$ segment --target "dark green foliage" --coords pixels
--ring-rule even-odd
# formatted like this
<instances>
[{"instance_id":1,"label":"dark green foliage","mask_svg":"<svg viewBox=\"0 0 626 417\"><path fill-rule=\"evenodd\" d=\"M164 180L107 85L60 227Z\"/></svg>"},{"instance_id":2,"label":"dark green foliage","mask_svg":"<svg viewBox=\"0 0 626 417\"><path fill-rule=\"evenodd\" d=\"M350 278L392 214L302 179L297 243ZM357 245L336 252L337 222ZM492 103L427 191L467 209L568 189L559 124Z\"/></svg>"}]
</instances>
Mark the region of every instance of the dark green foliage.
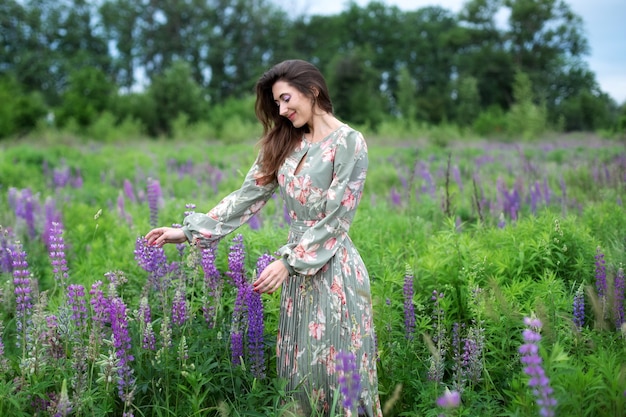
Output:
<instances>
[{"instance_id":1,"label":"dark green foliage","mask_svg":"<svg viewBox=\"0 0 626 417\"><path fill-rule=\"evenodd\" d=\"M36 92L30 93L25 93L13 77L0 77L0 139L9 136L22 134L34 129L37 124L42 121L47 112L44 102L40 94Z\"/></svg>"},{"instance_id":2,"label":"dark green foliage","mask_svg":"<svg viewBox=\"0 0 626 417\"><path fill-rule=\"evenodd\" d=\"M258 77L271 65L289 57L310 60L326 73L339 118L376 129L390 120L400 119L402 128L415 135L421 124L475 126L478 134L499 134L502 128L514 129L512 133L530 138L546 128L557 130L600 130L611 135L622 133L617 105L600 87L584 60L588 50L582 21L563 0L538 1L524 0L474 0L466 3L458 14L433 6L406 11L374 1L362 7L353 2L337 15L300 16L281 9L271 0L222 0L181 2L110 0L92 3L81 0L7 2L0 5L0 76L12 76L19 86L18 97L10 102L12 118L7 116L8 109L0 109L0 135L7 136L34 130L43 109L53 109L59 126L71 132L89 133L105 142L115 136L106 131L112 122L103 113L115 115L114 126L125 123L126 128L154 136L177 134L171 125L182 114L193 133L221 136L223 129L197 125L199 121L206 122L207 106L220 106L238 99L245 106ZM514 94L516 73L526 73L536 109L520 104ZM252 109L247 106L222 125L243 126ZM513 110L513 126L503 126L490 116ZM444 147L449 140L445 131L428 131ZM520 132L519 123L531 118L532 133ZM497 15L509 15L508 27L496 24ZM238 140L247 135L239 131L225 140ZM536 119L546 120L544 128L536 130ZM177 98L171 91L179 88L182 96ZM100 123L92 133L87 127Z\"/></svg>"}]
</instances>

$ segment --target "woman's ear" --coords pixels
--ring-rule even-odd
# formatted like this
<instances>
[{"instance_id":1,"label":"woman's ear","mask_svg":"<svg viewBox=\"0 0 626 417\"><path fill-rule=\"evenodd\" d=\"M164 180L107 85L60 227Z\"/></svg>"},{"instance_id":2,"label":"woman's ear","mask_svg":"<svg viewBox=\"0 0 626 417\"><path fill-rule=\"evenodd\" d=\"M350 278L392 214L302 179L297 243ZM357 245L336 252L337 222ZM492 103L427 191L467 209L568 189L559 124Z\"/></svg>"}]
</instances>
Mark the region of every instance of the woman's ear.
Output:
<instances>
[{"instance_id":1,"label":"woman's ear","mask_svg":"<svg viewBox=\"0 0 626 417\"><path fill-rule=\"evenodd\" d=\"M313 87L310 88L312 93L313 93L314 98L317 98L319 96L319 92L318 88L313 86Z\"/></svg>"}]
</instances>

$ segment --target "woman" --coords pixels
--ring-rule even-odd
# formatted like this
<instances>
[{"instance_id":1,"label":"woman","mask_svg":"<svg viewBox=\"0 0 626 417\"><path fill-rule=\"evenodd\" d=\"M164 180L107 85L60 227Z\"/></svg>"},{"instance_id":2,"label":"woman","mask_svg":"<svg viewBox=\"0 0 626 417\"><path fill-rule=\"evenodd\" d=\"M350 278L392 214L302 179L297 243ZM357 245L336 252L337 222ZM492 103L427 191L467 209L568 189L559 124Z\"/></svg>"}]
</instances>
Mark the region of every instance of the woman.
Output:
<instances>
[{"instance_id":1,"label":"woman","mask_svg":"<svg viewBox=\"0 0 626 417\"><path fill-rule=\"evenodd\" d=\"M339 415L382 416L378 395L375 340L369 277L361 257L347 234L361 197L368 165L367 147L362 135L335 118L325 79L315 65L299 60L288 60L274 66L259 79L256 86L256 115L264 127L258 156L239 190L233 192L206 214L194 213L185 218L182 228L160 227L146 234L147 243L161 247L164 243L181 243L186 241L204 246L217 244L219 240L245 223L260 210L278 187L287 206L291 220L288 243L279 249L280 258L266 267L253 284L255 291L271 293L282 287L279 327L277 339L278 375L287 379L302 412L309 416L314 410L328 415L339 389L335 363L338 352L355 353L361 388L353 410L339 410Z\"/></svg>"}]
</instances>

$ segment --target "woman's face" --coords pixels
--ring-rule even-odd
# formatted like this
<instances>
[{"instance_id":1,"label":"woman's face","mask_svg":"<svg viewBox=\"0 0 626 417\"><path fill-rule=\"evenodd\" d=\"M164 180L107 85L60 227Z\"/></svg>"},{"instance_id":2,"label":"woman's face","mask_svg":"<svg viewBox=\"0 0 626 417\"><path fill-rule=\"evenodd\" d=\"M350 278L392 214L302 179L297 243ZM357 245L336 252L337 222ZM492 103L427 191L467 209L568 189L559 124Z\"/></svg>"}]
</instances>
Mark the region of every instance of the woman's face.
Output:
<instances>
[{"instance_id":1,"label":"woman's face","mask_svg":"<svg viewBox=\"0 0 626 417\"><path fill-rule=\"evenodd\" d=\"M297 129L311 122L313 113L313 103L311 98L301 93L298 89L294 87L286 81L278 80L272 87L272 92L274 100L279 109L279 114L284 117L288 118Z\"/></svg>"}]
</instances>

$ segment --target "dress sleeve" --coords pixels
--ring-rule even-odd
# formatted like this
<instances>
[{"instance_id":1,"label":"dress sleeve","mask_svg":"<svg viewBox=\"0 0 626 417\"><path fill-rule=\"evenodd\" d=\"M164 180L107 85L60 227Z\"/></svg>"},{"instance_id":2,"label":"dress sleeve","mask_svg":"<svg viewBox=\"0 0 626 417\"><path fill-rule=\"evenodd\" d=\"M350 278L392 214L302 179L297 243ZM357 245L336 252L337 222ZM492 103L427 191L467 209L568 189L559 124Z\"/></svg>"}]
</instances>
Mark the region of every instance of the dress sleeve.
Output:
<instances>
[{"instance_id":1,"label":"dress sleeve","mask_svg":"<svg viewBox=\"0 0 626 417\"><path fill-rule=\"evenodd\" d=\"M266 185L261 185L256 181L260 171L259 156L255 162L247 174L241 187L224 198L212 209L207 213L193 213L184 218L182 229L189 242L204 247L216 245L220 239L232 232L244 224L265 205L274 192L277 186L276 180Z\"/></svg>"},{"instance_id":2,"label":"dress sleeve","mask_svg":"<svg viewBox=\"0 0 626 417\"><path fill-rule=\"evenodd\" d=\"M349 239L348 232L361 198L368 168L368 157L366 144L361 134L357 131L352 131L337 142L334 159L333 175L327 194L325 217L306 231L298 242L285 245L279 249L279 253L290 273L297 273L305 275L314 275L334 256L338 249L342 247L345 239Z\"/></svg>"}]
</instances>

